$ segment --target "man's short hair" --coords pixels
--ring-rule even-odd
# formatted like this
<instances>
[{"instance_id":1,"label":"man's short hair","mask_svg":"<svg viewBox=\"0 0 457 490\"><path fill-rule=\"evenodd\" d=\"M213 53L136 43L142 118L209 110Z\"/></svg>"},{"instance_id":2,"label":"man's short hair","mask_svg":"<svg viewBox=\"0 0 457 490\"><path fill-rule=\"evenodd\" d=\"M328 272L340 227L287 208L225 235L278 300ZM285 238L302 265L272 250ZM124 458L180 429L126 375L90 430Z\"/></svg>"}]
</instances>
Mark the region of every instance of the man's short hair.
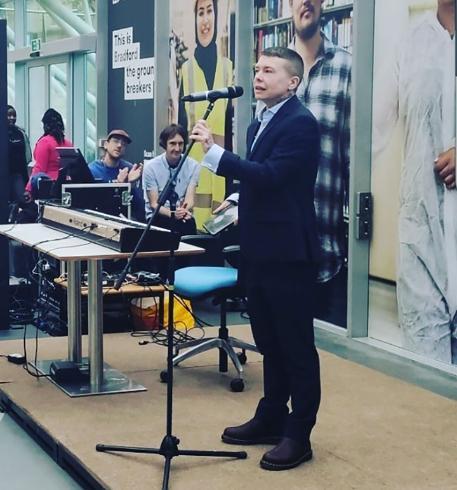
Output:
<instances>
[{"instance_id":1,"label":"man's short hair","mask_svg":"<svg viewBox=\"0 0 457 490\"><path fill-rule=\"evenodd\" d=\"M280 58L288 61L287 65L289 73L293 76L299 77L300 83L303 78L304 72L304 64L302 59L300 55L296 52L288 48L284 47L272 47L266 49L261 52L261 56L274 57Z\"/></svg>"},{"instance_id":2,"label":"man's short hair","mask_svg":"<svg viewBox=\"0 0 457 490\"><path fill-rule=\"evenodd\" d=\"M185 128L179 124L171 124L163 129L159 137L159 143L162 148L166 150L168 140L173 139L176 135L180 135L183 139L185 148L187 146L188 136L187 132Z\"/></svg>"}]
</instances>

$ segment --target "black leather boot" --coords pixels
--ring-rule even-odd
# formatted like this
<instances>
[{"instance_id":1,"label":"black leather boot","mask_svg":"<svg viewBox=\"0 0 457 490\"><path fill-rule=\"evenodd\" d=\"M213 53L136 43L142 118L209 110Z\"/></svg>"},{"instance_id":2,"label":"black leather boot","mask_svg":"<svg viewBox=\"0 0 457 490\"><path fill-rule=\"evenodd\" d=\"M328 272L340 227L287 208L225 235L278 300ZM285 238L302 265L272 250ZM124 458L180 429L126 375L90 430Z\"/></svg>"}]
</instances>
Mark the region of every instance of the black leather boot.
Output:
<instances>
[{"instance_id":1,"label":"black leather boot","mask_svg":"<svg viewBox=\"0 0 457 490\"><path fill-rule=\"evenodd\" d=\"M254 418L249 421L239 426L229 427L225 429L222 435L222 441L228 444L248 445L263 444L276 444L282 439L283 428L276 425L273 426L257 418Z\"/></svg>"},{"instance_id":2,"label":"black leather boot","mask_svg":"<svg viewBox=\"0 0 457 490\"><path fill-rule=\"evenodd\" d=\"M309 441L302 443L287 437L281 439L278 445L264 454L260 462L260 466L264 469L274 471L279 471L293 468L304 462L312 459L312 450Z\"/></svg>"}]
</instances>

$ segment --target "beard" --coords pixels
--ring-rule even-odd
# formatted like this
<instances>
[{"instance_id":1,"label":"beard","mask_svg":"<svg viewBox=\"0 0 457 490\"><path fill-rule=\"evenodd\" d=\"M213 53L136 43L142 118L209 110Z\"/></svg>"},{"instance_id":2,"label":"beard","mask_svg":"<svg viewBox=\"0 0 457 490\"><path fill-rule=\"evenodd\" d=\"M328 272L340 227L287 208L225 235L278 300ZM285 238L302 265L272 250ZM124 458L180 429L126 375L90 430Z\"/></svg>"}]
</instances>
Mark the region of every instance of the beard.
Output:
<instances>
[{"instance_id":1,"label":"beard","mask_svg":"<svg viewBox=\"0 0 457 490\"><path fill-rule=\"evenodd\" d=\"M312 38L320 28L320 17L316 22L312 23L305 27L296 29L296 33L302 40L306 41Z\"/></svg>"}]
</instances>

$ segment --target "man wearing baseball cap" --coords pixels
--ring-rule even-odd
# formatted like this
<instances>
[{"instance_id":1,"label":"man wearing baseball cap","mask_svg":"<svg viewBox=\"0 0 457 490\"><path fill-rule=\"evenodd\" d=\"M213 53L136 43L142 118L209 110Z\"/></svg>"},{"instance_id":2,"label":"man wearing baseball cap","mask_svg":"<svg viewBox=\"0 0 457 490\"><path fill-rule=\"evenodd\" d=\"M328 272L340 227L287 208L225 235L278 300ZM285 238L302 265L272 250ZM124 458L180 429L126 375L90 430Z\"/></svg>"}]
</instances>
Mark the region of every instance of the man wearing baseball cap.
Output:
<instances>
[{"instance_id":1,"label":"man wearing baseball cap","mask_svg":"<svg viewBox=\"0 0 457 490\"><path fill-rule=\"evenodd\" d=\"M89 166L94 178L99 181L107 183L113 182L126 183L134 183L138 181L141 176L142 168L141 164L132 164L122 158L126 150L127 145L131 143L132 140L126 131L121 129L114 129L108 134L104 144L105 153L101 158L90 163Z\"/></svg>"}]
</instances>

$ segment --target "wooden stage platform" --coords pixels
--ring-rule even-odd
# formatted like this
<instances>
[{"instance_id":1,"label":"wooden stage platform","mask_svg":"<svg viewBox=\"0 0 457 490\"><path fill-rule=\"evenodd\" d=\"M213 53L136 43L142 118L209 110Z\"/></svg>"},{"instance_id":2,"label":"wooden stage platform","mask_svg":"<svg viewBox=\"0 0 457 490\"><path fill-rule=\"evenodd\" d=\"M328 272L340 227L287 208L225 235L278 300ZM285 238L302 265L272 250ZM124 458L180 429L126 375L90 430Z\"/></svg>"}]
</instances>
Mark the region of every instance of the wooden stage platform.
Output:
<instances>
[{"instance_id":1,"label":"wooden stage platform","mask_svg":"<svg viewBox=\"0 0 457 490\"><path fill-rule=\"evenodd\" d=\"M170 485L171 490L265 489L370 489L457 489L455 466L457 459L457 406L456 402L321 351L323 395L318 424L313 434L314 460L288 472L267 472L259 468L258 461L269 446L247 447L248 460L178 457L172 461ZM88 488L123 490L161 489L164 459L160 456L118 453L114 454L95 452L96 443L158 447L165 433L166 385L159 382L159 374L166 364L166 348L157 345L139 346L138 339L125 333L104 335L105 361L148 389L143 392L70 398L47 379L34 380L21 366L8 363L4 357L0 358L0 403L36 437L56 460ZM237 446L226 446L219 439L225 426L238 424L249 419L262 392L260 355L249 353L246 368L246 389L241 393L230 392L229 383L235 372L230 366L228 375L217 371L217 351L212 351L198 356L175 369L173 433L181 440L180 449L236 450ZM38 359L65 357L67 352L67 338L39 339ZM0 355L22 351L22 341L0 342ZM231 335L250 340L249 327L231 327ZM29 358L34 355L34 340L27 340Z\"/></svg>"}]
</instances>

